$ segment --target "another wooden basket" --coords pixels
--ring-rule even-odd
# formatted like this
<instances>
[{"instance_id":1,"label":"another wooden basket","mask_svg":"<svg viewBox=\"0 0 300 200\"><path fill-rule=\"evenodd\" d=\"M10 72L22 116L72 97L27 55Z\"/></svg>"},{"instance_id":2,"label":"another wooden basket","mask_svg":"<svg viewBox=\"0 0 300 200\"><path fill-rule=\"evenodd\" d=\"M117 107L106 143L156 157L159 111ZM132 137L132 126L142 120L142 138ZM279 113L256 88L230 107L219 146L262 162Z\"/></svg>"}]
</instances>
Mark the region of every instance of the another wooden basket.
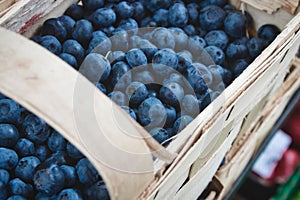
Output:
<instances>
[{"instance_id":1,"label":"another wooden basket","mask_svg":"<svg viewBox=\"0 0 300 200\"><path fill-rule=\"evenodd\" d=\"M146 131L129 117L107 97L100 92L86 79L55 56L36 44L17 34L1 29L0 49L0 91L13 99L46 121L87 156L102 176L107 185L112 199L197 199L205 189L216 173L223 158L227 154L227 163L217 172L221 182L225 187L219 198L227 192L236 176L226 176L234 166L234 154L238 154L242 148L250 148L247 141L240 145L239 141L245 141L245 138L256 137L263 138L268 129L253 129L259 120L258 116L269 116L273 108L280 114L283 104L273 100L282 96L282 102L287 102L295 88L300 87L297 78L297 67L287 79L292 61L300 44L300 14L296 15L299 1L268 1L245 0L241 1L232 0L232 4L253 14L256 26L268 23L274 23L283 30L274 42L216 99L190 124L174 139L166 149L152 139ZM43 21L48 18L61 15L68 6L77 1L73 0L64 0L38 1L29 0L25 1L16 1L5 10L0 19L0 24L4 27L29 37L35 32ZM155 155L158 159L153 162L151 155ZM248 157L252 155L253 151L249 151ZM273 122L276 117L267 122Z\"/></svg>"}]
</instances>

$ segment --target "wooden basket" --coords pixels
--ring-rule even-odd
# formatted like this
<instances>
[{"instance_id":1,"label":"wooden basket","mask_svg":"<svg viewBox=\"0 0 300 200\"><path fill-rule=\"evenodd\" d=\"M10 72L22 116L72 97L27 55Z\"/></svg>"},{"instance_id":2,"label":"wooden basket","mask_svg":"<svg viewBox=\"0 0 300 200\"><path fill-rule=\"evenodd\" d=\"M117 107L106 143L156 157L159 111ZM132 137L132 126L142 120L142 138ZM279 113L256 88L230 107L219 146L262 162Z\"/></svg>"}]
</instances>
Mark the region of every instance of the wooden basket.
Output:
<instances>
[{"instance_id":1,"label":"wooden basket","mask_svg":"<svg viewBox=\"0 0 300 200\"><path fill-rule=\"evenodd\" d=\"M0 70L0 91L43 119L59 132L87 156L102 176L107 185L112 199L197 199L215 175L223 158L235 142L240 140L256 120L257 113L273 105L270 96L275 95L284 82L291 62L300 44L300 14L293 16L298 4L290 7L281 2L289 3L294 1L285 1L275 0L277 4L291 12L287 12L282 9L271 15L259 10L258 7L266 10L269 0L259 1L267 4L254 4L255 0L231 1L233 5L249 12L256 18L255 23L258 27L264 23L274 23L284 30L277 38L238 78L191 123L174 139L166 149L151 138L147 132L104 95L96 89L91 83L62 61L41 47L17 34L1 29L0 49L0 60L2 64ZM59 16L75 0L53 1L32 1L28 0L15 3L0 19L0 24L4 27L29 37L34 33L45 19L55 16ZM158 158L153 163L152 154ZM256 5L256 9L250 5ZM119 121L116 123L116 115ZM24 14L25 10L30 12Z\"/></svg>"}]
</instances>

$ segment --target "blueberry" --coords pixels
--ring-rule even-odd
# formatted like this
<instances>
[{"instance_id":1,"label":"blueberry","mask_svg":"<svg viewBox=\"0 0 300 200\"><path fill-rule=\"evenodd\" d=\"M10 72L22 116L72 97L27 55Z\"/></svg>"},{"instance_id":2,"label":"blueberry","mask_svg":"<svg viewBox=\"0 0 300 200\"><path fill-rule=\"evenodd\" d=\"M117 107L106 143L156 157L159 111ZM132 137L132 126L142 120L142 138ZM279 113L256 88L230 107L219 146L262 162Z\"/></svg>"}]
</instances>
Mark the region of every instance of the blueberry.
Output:
<instances>
[{"instance_id":1,"label":"blueberry","mask_svg":"<svg viewBox=\"0 0 300 200\"><path fill-rule=\"evenodd\" d=\"M85 19L80 19L82 20L78 20L75 24L72 32L72 36L76 41L80 42L83 46L87 45L90 40L91 40L93 31L93 27L91 22Z\"/></svg>"},{"instance_id":2,"label":"blueberry","mask_svg":"<svg viewBox=\"0 0 300 200\"><path fill-rule=\"evenodd\" d=\"M123 110L127 113L135 120L137 120L136 114L135 114L134 110L127 106L121 106Z\"/></svg>"},{"instance_id":3,"label":"blueberry","mask_svg":"<svg viewBox=\"0 0 300 200\"><path fill-rule=\"evenodd\" d=\"M21 113L20 111L20 107L17 103L12 100L8 99L0 99L0 122L3 123L16 123L20 117Z\"/></svg>"},{"instance_id":4,"label":"blueberry","mask_svg":"<svg viewBox=\"0 0 300 200\"><path fill-rule=\"evenodd\" d=\"M92 52L92 53L96 53L104 55L112 48L112 43L110 39L106 36L94 36L91 40L88 46L86 53L88 54Z\"/></svg>"},{"instance_id":5,"label":"blueberry","mask_svg":"<svg viewBox=\"0 0 300 200\"><path fill-rule=\"evenodd\" d=\"M58 200L82 200L82 198L80 194L75 190L71 188L67 188L69 189L65 189L60 192L57 197Z\"/></svg>"},{"instance_id":6,"label":"blueberry","mask_svg":"<svg viewBox=\"0 0 300 200\"><path fill-rule=\"evenodd\" d=\"M3 147L14 147L19 137L19 135L18 131L14 125L10 124L0 124L0 146Z\"/></svg>"},{"instance_id":7,"label":"blueberry","mask_svg":"<svg viewBox=\"0 0 300 200\"><path fill-rule=\"evenodd\" d=\"M117 17L115 11L109 8L100 8L93 12L93 14L91 16L91 20L94 26L97 27L108 27L112 25L116 22Z\"/></svg>"},{"instance_id":8,"label":"blueberry","mask_svg":"<svg viewBox=\"0 0 300 200\"><path fill-rule=\"evenodd\" d=\"M190 24L188 25L187 25L183 28L185 33L190 36L196 35L197 33L197 29L195 28L196 27Z\"/></svg>"},{"instance_id":9,"label":"blueberry","mask_svg":"<svg viewBox=\"0 0 300 200\"><path fill-rule=\"evenodd\" d=\"M119 2L115 7L115 10L119 18L124 19L129 18L133 16L134 7L132 5L125 1L123 1Z\"/></svg>"},{"instance_id":10,"label":"blueberry","mask_svg":"<svg viewBox=\"0 0 300 200\"><path fill-rule=\"evenodd\" d=\"M25 197L29 197L31 194L33 190L32 186L29 184L27 184L18 178L15 178L11 180L10 179L9 183L8 183L11 194L16 195L20 195Z\"/></svg>"},{"instance_id":11,"label":"blueberry","mask_svg":"<svg viewBox=\"0 0 300 200\"><path fill-rule=\"evenodd\" d=\"M169 49L162 49L155 53L155 54L152 60L152 67L155 73L160 75L162 76L166 76L172 72L173 70L177 68L178 60L176 53L173 50Z\"/></svg>"},{"instance_id":12,"label":"blueberry","mask_svg":"<svg viewBox=\"0 0 300 200\"><path fill-rule=\"evenodd\" d=\"M24 157L20 159L15 169L15 175L19 178L26 182L31 182L33 178L35 171L35 170L40 163L40 161L37 157L33 156L27 156L29 157Z\"/></svg>"},{"instance_id":13,"label":"blueberry","mask_svg":"<svg viewBox=\"0 0 300 200\"><path fill-rule=\"evenodd\" d=\"M159 49L167 48L174 49L176 41L174 35L168 29L164 28L157 28L152 31L152 38L151 42L155 45L156 45L158 49Z\"/></svg>"},{"instance_id":14,"label":"blueberry","mask_svg":"<svg viewBox=\"0 0 300 200\"><path fill-rule=\"evenodd\" d=\"M40 44L40 43L42 40L42 36L38 35L34 35L36 36L33 36L29 39L35 42L36 43Z\"/></svg>"},{"instance_id":15,"label":"blueberry","mask_svg":"<svg viewBox=\"0 0 300 200\"><path fill-rule=\"evenodd\" d=\"M275 41L275 39L280 33L281 32L279 28L274 25L268 24L261 26L258 30L258 37L266 41L267 45L271 44L274 39Z\"/></svg>"},{"instance_id":16,"label":"blueberry","mask_svg":"<svg viewBox=\"0 0 300 200\"><path fill-rule=\"evenodd\" d=\"M67 31L67 35L70 36L72 32L73 28L75 24L76 23L74 19L69 16L65 15L58 17L58 19L62 24L66 30Z\"/></svg>"},{"instance_id":17,"label":"blueberry","mask_svg":"<svg viewBox=\"0 0 300 200\"><path fill-rule=\"evenodd\" d=\"M108 191L104 182L103 181L99 181L97 182L86 190L86 195L88 199L95 199L108 200L110 199Z\"/></svg>"},{"instance_id":18,"label":"blueberry","mask_svg":"<svg viewBox=\"0 0 300 200\"><path fill-rule=\"evenodd\" d=\"M175 50L178 51L185 49L186 49L187 43L189 38L188 37L186 33L181 29L176 27L171 27L173 28L169 28L169 29L173 35L173 36L175 40Z\"/></svg>"},{"instance_id":19,"label":"blueberry","mask_svg":"<svg viewBox=\"0 0 300 200\"><path fill-rule=\"evenodd\" d=\"M151 10L149 11L153 12L159 9L164 8L164 9L168 8L171 4L171 0L149 0L151 1L147 1L147 3L145 3L146 6L148 10Z\"/></svg>"},{"instance_id":20,"label":"blueberry","mask_svg":"<svg viewBox=\"0 0 300 200\"><path fill-rule=\"evenodd\" d=\"M119 29L123 29L123 30L127 31L129 36L136 35L138 32L138 23L133 19L131 18L127 18L129 19L125 19L121 20L118 26Z\"/></svg>"},{"instance_id":21,"label":"blueberry","mask_svg":"<svg viewBox=\"0 0 300 200\"><path fill-rule=\"evenodd\" d=\"M187 70L187 75L186 75L189 82L194 89L195 92L198 93L203 93L207 90L208 86L207 85L211 83L212 79L210 72L205 68L207 67L199 63L193 63ZM204 78L205 76L205 80Z\"/></svg>"},{"instance_id":22,"label":"blueberry","mask_svg":"<svg viewBox=\"0 0 300 200\"><path fill-rule=\"evenodd\" d=\"M156 25L159 26L167 27L169 23L168 24L168 19L169 11L165 9L160 9L156 11L155 12L153 16L153 21L156 22Z\"/></svg>"},{"instance_id":23,"label":"blueberry","mask_svg":"<svg viewBox=\"0 0 300 200\"><path fill-rule=\"evenodd\" d=\"M174 3L169 9L169 13L168 20L170 24L174 26L183 27L188 21L188 13L186 8L183 4L179 3Z\"/></svg>"},{"instance_id":24,"label":"blueberry","mask_svg":"<svg viewBox=\"0 0 300 200\"><path fill-rule=\"evenodd\" d=\"M6 199L9 200L26 200L26 198L22 196L18 195L13 195L8 198Z\"/></svg>"},{"instance_id":25,"label":"blueberry","mask_svg":"<svg viewBox=\"0 0 300 200\"><path fill-rule=\"evenodd\" d=\"M220 30L213 30L215 31L210 31L210 32L206 34L205 39L209 47L210 46L216 46L224 50L226 48L229 41L229 39L227 35L224 31Z\"/></svg>"},{"instance_id":26,"label":"blueberry","mask_svg":"<svg viewBox=\"0 0 300 200\"><path fill-rule=\"evenodd\" d=\"M39 144L45 142L50 134L50 128L45 121L38 117L32 114L28 114L25 118L22 126L25 136L33 142Z\"/></svg>"},{"instance_id":27,"label":"blueberry","mask_svg":"<svg viewBox=\"0 0 300 200\"><path fill-rule=\"evenodd\" d=\"M92 82L95 83L99 81L103 81L107 79L110 73L111 69L110 63L109 62L105 57L100 54L96 53L89 53L85 58L79 70L80 73L82 74Z\"/></svg>"},{"instance_id":28,"label":"blueberry","mask_svg":"<svg viewBox=\"0 0 300 200\"><path fill-rule=\"evenodd\" d=\"M15 149L20 156L26 156L33 155L35 152L35 147L33 142L25 138L20 138L16 144L15 147Z\"/></svg>"},{"instance_id":29,"label":"blueberry","mask_svg":"<svg viewBox=\"0 0 300 200\"><path fill-rule=\"evenodd\" d=\"M176 120L174 123L173 128L173 132L176 134L185 128L193 119L191 116L187 115L183 115L177 119Z\"/></svg>"},{"instance_id":30,"label":"blueberry","mask_svg":"<svg viewBox=\"0 0 300 200\"><path fill-rule=\"evenodd\" d=\"M62 165L61 164L60 169L63 171L65 179L65 186L68 187L72 187L76 184L77 178L77 176L75 168L72 166L66 165Z\"/></svg>"},{"instance_id":31,"label":"blueberry","mask_svg":"<svg viewBox=\"0 0 300 200\"><path fill-rule=\"evenodd\" d=\"M57 198L56 194L50 196L45 194L41 192L38 192L35 196L35 200L57 200Z\"/></svg>"},{"instance_id":32,"label":"blueberry","mask_svg":"<svg viewBox=\"0 0 300 200\"><path fill-rule=\"evenodd\" d=\"M148 16L149 17L145 17L145 18L141 20L140 25L140 27L156 27L157 25L155 21L154 21L152 17Z\"/></svg>"},{"instance_id":33,"label":"blueberry","mask_svg":"<svg viewBox=\"0 0 300 200\"><path fill-rule=\"evenodd\" d=\"M10 178L10 175L8 171L4 169L0 169L0 182L4 184L5 186L7 184Z\"/></svg>"},{"instance_id":34,"label":"blueberry","mask_svg":"<svg viewBox=\"0 0 300 200\"><path fill-rule=\"evenodd\" d=\"M158 127L164 124L166 117L166 112L164 107L160 100L156 98L152 97L146 99L139 105L138 110L138 116L140 123L142 126L153 127Z\"/></svg>"},{"instance_id":35,"label":"blueberry","mask_svg":"<svg viewBox=\"0 0 300 200\"><path fill-rule=\"evenodd\" d=\"M226 15L225 11L221 8L217 6L211 5L212 6L207 6L200 10L199 20L200 26L201 27L205 28L207 30L215 30L220 28L223 26L223 22L226 16Z\"/></svg>"},{"instance_id":36,"label":"blueberry","mask_svg":"<svg viewBox=\"0 0 300 200\"><path fill-rule=\"evenodd\" d=\"M56 193L61 190L64 186L65 182L65 179L63 171L60 168L60 167L55 164L52 164L52 165L46 168L38 170L35 174L34 177L34 185L36 190L40 192L42 192L48 195L52 195Z\"/></svg>"},{"instance_id":37,"label":"blueberry","mask_svg":"<svg viewBox=\"0 0 300 200\"><path fill-rule=\"evenodd\" d=\"M0 199L3 200L7 199L8 192L7 189L6 183L5 183L0 180L0 192L1 190L0 195Z\"/></svg>"},{"instance_id":38,"label":"blueberry","mask_svg":"<svg viewBox=\"0 0 300 200\"><path fill-rule=\"evenodd\" d=\"M255 58L260 55L263 50L265 46L265 41L263 39L259 38L253 38L249 40L247 44L247 48L250 56L254 58Z\"/></svg>"},{"instance_id":39,"label":"blueberry","mask_svg":"<svg viewBox=\"0 0 300 200\"><path fill-rule=\"evenodd\" d=\"M67 148L66 146L68 156L70 156L72 158L77 159L81 159L83 156L83 154L74 146L70 143L68 141L67 146Z\"/></svg>"},{"instance_id":40,"label":"blueberry","mask_svg":"<svg viewBox=\"0 0 300 200\"><path fill-rule=\"evenodd\" d=\"M73 68L78 70L79 68L76 58L72 55L68 53L63 53L59 54L59 57L63 60L68 64L72 66Z\"/></svg>"},{"instance_id":41,"label":"blueberry","mask_svg":"<svg viewBox=\"0 0 300 200\"><path fill-rule=\"evenodd\" d=\"M110 93L109 92L108 97L112 99L111 100L117 104L117 105L122 106L128 105L127 100L127 99L124 93L120 91L114 91Z\"/></svg>"},{"instance_id":42,"label":"blueberry","mask_svg":"<svg viewBox=\"0 0 300 200\"><path fill-rule=\"evenodd\" d=\"M66 146L66 141L63 136L59 133L55 131L54 130L48 139L47 144L48 144L48 148L53 152L64 150Z\"/></svg>"},{"instance_id":43,"label":"blueberry","mask_svg":"<svg viewBox=\"0 0 300 200\"><path fill-rule=\"evenodd\" d=\"M117 62L126 60L125 59L125 53L122 51L113 51L109 53L107 58L111 64L112 65L113 65Z\"/></svg>"},{"instance_id":44,"label":"blueberry","mask_svg":"<svg viewBox=\"0 0 300 200\"><path fill-rule=\"evenodd\" d=\"M208 66L208 68L211 73L213 77L213 85L217 86L218 84L223 83L223 82L227 84L231 82L232 77L232 73L228 70L219 65L212 65ZM223 86L221 89L222 92L225 88L224 88L224 84L222 84ZM220 89L217 90L220 91Z\"/></svg>"},{"instance_id":45,"label":"blueberry","mask_svg":"<svg viewBox=\"0 0 300 200\"><path fill-rule=\"evenodd\" d=\"M152 60L152 59L154 55L158 50L156 46L147 40L145 39L141 39L137 46L137 47L143 51L146 56L148 60Z\"/></svg>"},{"instance_id":46,"label":"blueberry","mask_svg":"<svg viewBox=\"0 0 300 200\"><path fill-rule=\"evenodd\" d=\"M84 58L85 51L81 44L75 40L70 39L65 41L62 46L62 51L63 53L67 53L72 55L76 58L78 66L79 65L80 65Z\"/></svg>"},{"instance_id":47,"label":"blueberry","mask_svg":"<svg viewBox=\"0 0 300 200\"><path fill-rule=\"evenodd\" d=\"M206 41L201 37L197 35L190 37L188 41L188 50L195 56L199 54L203 49L206 45Z\"/></svg>"},{"instance_id":48,"label":"blueberry","mask_svg":"<svg viewBox=\"0 0 300 200\"><path fill-rule=\"evenodd\" d=\"M73 4L66 10L65 15L67 15L74 19L74 20L78 20L82 18L84 14L84 12L82 6L75 4Z\"/></svg>"},{"instance_id":49,"label":"blueberry","mask_svg":"<svg viewBox=\"0 0 300 200\"><path fill-rule=\"evenodd\" d=\"M97 84L96 82L96 87L102 92L105 94L107 93L106 86L105 88L104 84L98 82Z\"/></svg>"},{"instance_id":50,"label":"blueberry","mask_svg":"<svg viewBox=\"0 0 300 200\"><path fill-rule=\"evenodd\" d=\"M151 130L150 129L150 134L158 143L162 143L166 140L169 139L168 133L166 129L162 128L157 127L159 128L155 128Z\"/></svg>"},{"instance_id":51,"label":"blueberry","mask_svg":"<svg viewBox=\"0 0 300 200\"><path fill-rule=\"evenodd\" d=\"M246 45L242 44L238 44L235 42L229 44L226 50L226 56L230 59L235 59L246 58L248 54L248 50Z\"/></svg>"},{"instance_id":52,"label":"blueberry","mask_svg":"<svg viewBox=\"0 0 300 200\"><path fill-rule=\"evenodd\" d=\"M67 163L67 160L68 158L65 151L58 151L54 153L53 153L43 162L42 162L38 168L41 169L46 168L54 164L59 165L59 166Z\"/></svg>"},{"instance_id":53,"label":"blueberry","mask_svg":"<svg viewBox=\"0 0 300 200\"><path fill-rule=\"evenodd\" d=\"M128 47L129 47L128 40L128 35L126 31L125 30L115 29L112 33L112 37L110 37L110 39L112 43L112 50L123 51L127 51Z\"/></svg>"},{"instance_id":54,"label":"blueberry","mask_svg":"<svg viewBox=\"0 0 300 200\"><path fill-rule=\"evenodd\" d=\"M167 105L165 105L166 113L167 114L166 121L164 127L165 128L167 128L172 127L174 122L176 118L176 109L174 107Z\"/></svg>"},{"instance_id":55,"label":"blueberry","mask_svg":"<svg viewBox=\"0 0 300 200\"><path fill-rule=\"evenodd\" d=\"M240 44L244 45L248 45L247 44L249 40L247 37L240 37L242 38L235 39L233 43L235 44L242 45Z\"/></svg>"},{"instance_id":56,"label":"blueberry","mask_svg":"<svg viewBox=\"0 0 300 200\"><path fill-rule=\"evenodd\" d=\"M191 116L196 116L198 115L200 111L199 108L198 101L195 95L188 94L187 96L186 94L182 100L182 108L186 114L190 115Z\"/></svg>"},{"instance_id":57,"label":"blueberry","mask_svg":"<svg viewBox=\"0 0 300 200\"><path fill-rule=\"evenodd\" d=\"M60 41L64 41L66 39L67 35L67 31L63 24L58 18L51 18L49 19L48 19L44 22L42 28L41 26L40 34L43 36L47 35L51 35L55 37Z\"/></svg>"},{"instance_id":58,"label":"blueberry","mask_svg":"<svg viewBox=\"0 0 300 200\"><path fill-rule=\"evenodd\" d=\"M104 32L100 30L97 30L93 32L92 35L93 38L98 37L107 37L106 33L104 33Z\"/></svg>"},{"instance_id":59,"label":"blueberry","mask_svg":"<svg viewBox=\"0 0 300 200\"><path fill-rule=\"evenodd\" d=\"M234 38L239 38L245 36L246 30L246 20L244 15L240 12L229 12L227 16L224 21L224 29L226 33L230 36Z\"/></svg>"},{"instance_id":60,"label":"blueberry","mask_svg":"<svg viewBox=\"0 0 300 200\"><path fill-rule=\"evenodd\" d=\"M48 156L49 152L48 148L44 145L39 145L41 146L36 147L34 155L39 158L39 159L42 163Z\"/></svg>"},{"instance_id":61,"label":"blueberry","mask_svg":"<svg viewBox=\"0 0 300 200\"><path fill-rule=\"evenodd\" d=\"M211 5L216 5L221 7L225 6L228 1L229 0L204 0L206 1Z\"/></svg>"},{"instance_id":62,"label":"blueberry","mask_svg":"<svg viewBox=\"0 0 300 200\"><path fill-rule=\"evenodd\" d=\"M189 23L196 24L198 23L199 9L199 5L196 3L189 3L187 6L187 10L189 18Z\"/></svg>"},{"instance_id":63,"label":"blueberry","mask_svg":"<svg viewBox=\"0 0 300 200\"><path fill-rule=\"evenodd\" d=\"M136 72L133 76L133 80L139 82L146 84L149 84L154 82L155 81L152 73L148 70L143 70L139 72Z\"/></svg>"},{"instance_id":64,"label":"blueberry","mask_svg":"<svg viewBox=\"0 0 300 200\"><path fill-rule=\"evenodd\" d=\"M189 51L185 50L182 51L177 53L178 60L177 69L180 73L185 74L188 67L191 65L192 61L192 55Z\"/></svg>"},{"instance_id":65,"label":"blueberry","mask_svg":"<svg viewBox=\"0 0 300 200\"><path fill-rule=\"evenodd\" d=\"M59 55L61 53L62 47L60 42L58 41L56 37L49 35L45 35L47 36L43 36L41 41L40 44L42 46L54 54Z\"/></svg>"},{"instance_id":66,"label":"blueberry","mask_svg":"<svg viewBox=\"0 0 300 200\"><path fill-rule=\"evenodd\" d=\"M199 106L201 109L202 110L206 108L211 102L211 98L210 91L208 90L205 91L207 92L200 94L199 93L195 95L197 95L197 97Z\"/></svg>"},{"instance_id":67,"label":"blueberry","mask_svg":"<svg viewBox=\"0 0 300 200\"><path fill-rule=\"evenodd\" d=\"M131 75L130 68L128 64L122 61L118 61L120 62L116 62L112 67L110 77L111 82L113 87L114 87L117 89L124 89L130 84L131 80Z\"/></svg>"},{"instance_id":68,"label":"blueberry","mask_svg":"<svg viewBox=\"0 0 300 200\"><path fill-rule=\"evenodd\" d=\"M126 60L128 63L132 68L147 64L147 58L145 54L140 49L134 48L136 49L132 49L126 53Z\"/></svg>"},{"instance_id":69,"label":"blueberry","mask_svg":"<svg viewBox=\"0 0 300 200\"><path fill-rule=\"evenodd\" d=\"M184 91L182 87L177 83L173 82L169 82L165 84L164 84L162 88L160 90L159 95L162 102L168 105L175 106L173 107L177 107L179 106L179 102L181 102L181 101L184 96Z\"/></svg>"},{"instance_id":70,"label":"blueberry","mask_svg":"<svg viewBox=\"0 0 300 200\"><path fill-rule=\"evenodd\" d=\"M82 158L76 165L76 171L79 181L83 184L88 185L86 186L91 185L96 182L99 177L99 175L97 171L92 164L87 158Z\"/></svg>"},{"instance_id":71,"label":"blueberry","mask_svg":"<svg viewBox=\"0 0 300 200\"><path fill-rule=\"evenodd\" d=\"M132 3L132 5L134 9L134 11L133 18L139 20L143 19L145 15L145 9L142 3L138 1L136 1Z\"/></svg>"},{"instance_id":72,"label":"blueberry","mask_svg":"<svg viewBox=\"0 0 300 200\"><path fill-rule=\"evenodd\" d=\"M84 10L85 9L94 11L93 10L100 8L104 6L104 0L84 0L82 2Z\"/></svg>"},{"instance_id":73,"label":"blueberry","mask_svg":"<svg viewBox=\"0 0 300 200\"><path fill-rule=\"evenodd\" d=\"M134 107L139 105L145 98L146 100L147 94L148 96L148 91L146 87L143 83L139 82L131 82L126 89L126 93L128 100L129 98L130 105L134 106Z\"/></svg>"},{"instance_id":74,"label":"blueberry","mask_svg":"<svg viewBox=\"0 0 300 200\"><path fill-rule=\"evenodd\" d=\"M222 65L224 63L225 59L225 55L223 51L223 50L218 47L214 46L209 46L205 48L206 52L210 55L215 64L220 65Z\"/></svg>"},{"instance_id":75,"label":"blueberry","mask_svg":"<svg viewBox=\"0 0 300 200\"><path fill-rule=\"evenodd\" d=\"M239 59L237 60L232 64L231 68L235 78L236 77L237 77L248 67L249 63L244 59Z\"/></svg>"}]
</instances>

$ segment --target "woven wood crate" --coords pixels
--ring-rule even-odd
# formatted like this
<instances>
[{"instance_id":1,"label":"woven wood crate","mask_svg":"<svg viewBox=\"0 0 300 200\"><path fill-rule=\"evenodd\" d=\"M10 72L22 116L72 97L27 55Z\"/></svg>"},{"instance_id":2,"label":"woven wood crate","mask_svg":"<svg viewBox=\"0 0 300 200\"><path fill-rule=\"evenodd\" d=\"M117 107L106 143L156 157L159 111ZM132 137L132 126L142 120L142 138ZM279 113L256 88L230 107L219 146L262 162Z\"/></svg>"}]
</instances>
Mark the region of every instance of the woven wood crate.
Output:
<instances>
[{"instance_id":1,"label":"woven wood crate","mask_svg":"<svg viewBox=\"0 0 300 200\"><path fill-rule=\"evenodd\" d=\"M270 97L276 94L283 84L291 62L300 43L300 14L296 15L297 4L292 1L278 1L269 9L265 9L270 2L264 0L265 4L256 4L251 0L231 1L233 5L250 12L255 18L255 23L258 27L263 23L275 23L283 30L281 34L240 76L191 123L174 139L166 149L150 137L148 133L124 113L103 94L96 91L93 85L55 56L28 40L4 30L0 31L1 36L0 43L5 51L0 51L0 61L7 64L1 66L0 75L0 91L18 102L29 110L44 119L84 153L91 161L102 176L108 187L112 199L195 199L201 195L217 171L224 156L241 139L256 120L257 113L273 105ZM0 19L1 26L29 37L36 31L44 20L51 17L61 15L67 7L76 1L72 0L56 1L29 1L15 1L7 8ZM83 92L76 97L81 100L92 93L94 107L96 116L94 121L76 121L73 116L79 113L88 118L90 113L85 112L92 107L85 103L78 105L74 111L74 87ZM85 123L85 135L78 134L78 123ZM98 134L95 124L100 122L103 127L103 132ZM135 152L131 154L121 153L115 149L114 145L120 147L126 152ZM289 13L282 9L276 12L277 8L284 7ZM119 126L114 121L117 114ZM153 163L152 154L158 158ZM103 155L103 152L111 152L110 155ZM258 9L267 10L271 15ZM124 134L124 129L132 135ZM103 160L114 167L107 166ZM43 63L43 72L39 69ZM115 170L119 167L126 170ZM289 7L281 2L289 3ZM224 192L228 189L225 184ZM101 140L101 145L96 142Z\"/></svg>"}]
</instances>

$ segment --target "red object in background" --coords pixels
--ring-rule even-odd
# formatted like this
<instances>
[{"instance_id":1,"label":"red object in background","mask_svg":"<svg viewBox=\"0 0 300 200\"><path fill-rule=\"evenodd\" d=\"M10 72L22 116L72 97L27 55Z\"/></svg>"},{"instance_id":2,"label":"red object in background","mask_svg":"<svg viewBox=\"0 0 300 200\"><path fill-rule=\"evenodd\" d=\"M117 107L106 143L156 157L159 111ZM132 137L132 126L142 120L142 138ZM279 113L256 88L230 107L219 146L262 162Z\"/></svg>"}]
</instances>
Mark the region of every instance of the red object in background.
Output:
<instances>
[{"instance_id":1,"label":"red object in background","mask_svg":"<svg viewBox=\"0 0 300 200\"><path fill-rule=\"evenodd\" d=\"M298 165L300 160L300 155L297 150L292 149L288 149L283 155L281 159L275 169L273 174L272 175L272 180L273 178L275 182L280 183L285 183L293 173Z\"/></svg>"},{"instance_id":2,"label":"red object in background","mask_svg":"<svg viewBox=\"0 0 300 200\"><path fill-rule=\"evenodd\" d=\"M285 125L285 129L288 134L292 137L293 142L296 146L300 148L300 115L296 114L293 114L288 120L286 124Z\"/></svg>"}]
</instances>

